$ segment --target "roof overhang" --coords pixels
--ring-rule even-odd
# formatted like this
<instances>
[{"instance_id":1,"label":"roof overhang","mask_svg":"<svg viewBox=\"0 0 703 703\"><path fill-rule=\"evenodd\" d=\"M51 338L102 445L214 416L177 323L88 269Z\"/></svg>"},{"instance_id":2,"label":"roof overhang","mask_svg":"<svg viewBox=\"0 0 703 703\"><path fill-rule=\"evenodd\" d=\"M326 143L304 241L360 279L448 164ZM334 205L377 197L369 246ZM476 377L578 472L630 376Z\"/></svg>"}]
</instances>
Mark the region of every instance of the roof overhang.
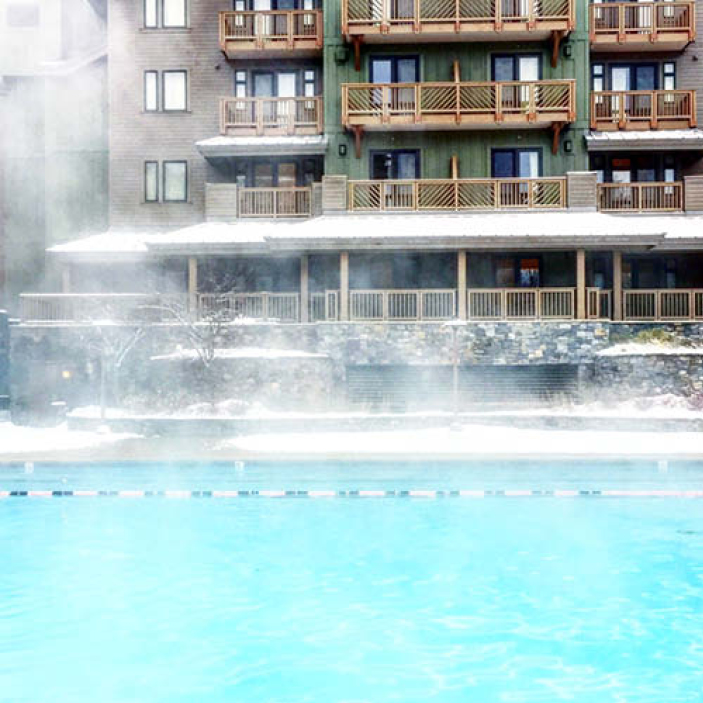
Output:
<instances>
[{"instance_id":1,"label":"roof overhang","mask_svg":"<svg viewBox=\"0 0 703 703\"><path fill-rule=\"evenodd\" d=\"M632 151L648 151L653 149L674 151L703 150L703 130L697 129L689 129L685 130L614 131L591 131L585 135L588 152L621 150Z\"/></svg>"},{"instance_id":2,"label":"roof overhang","mask_svg":"<svg viewBox=\"0 0 703 703\"><path fill-rule=\"evenodd\" d=\"M328 137L323 135L316 135L312 136L281 136L269 137L265 136L247 137L238 137L220 136L196 142L196 148L206 158L218 158L259 155L266 156L304 155L324 155L328 145Z\"/></svg>"}]
</instances>

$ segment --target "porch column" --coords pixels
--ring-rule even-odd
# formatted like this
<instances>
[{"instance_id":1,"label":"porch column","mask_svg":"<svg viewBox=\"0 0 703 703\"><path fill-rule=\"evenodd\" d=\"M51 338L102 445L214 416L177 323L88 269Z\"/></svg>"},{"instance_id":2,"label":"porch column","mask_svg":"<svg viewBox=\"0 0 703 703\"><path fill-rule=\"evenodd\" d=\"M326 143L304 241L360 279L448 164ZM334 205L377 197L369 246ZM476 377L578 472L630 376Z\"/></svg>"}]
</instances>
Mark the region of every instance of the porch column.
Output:
<instances>
[{"instance_id":1,"label":"porch column","mask_svg":"<svg viewBox=\"0 0 703 703\"><path fill-rule=\"evenodd\" d=\"M64 264L61 269L61 287L62 293L70 293L71 287L70 278L70 268L68 264Z\"/></svg>"},{"instance_id":2,"label":"porch column","mask_svg":"<svg viewBox=\"0 0 703 703\"><path fill-rule=\"evenodd\" d=\"M340 287L339 310L339 321L349 321L349 256L348 252L340 252Z\"/></svg>"},{"instance_id":3,"label":"porch column","mask_svg":"<svg viewBox=\"0 0 703 703\"><path fill-rule=\"evenodd\" d=\"M198 275L198 262L196 257L188 257L188 308L191 313L195 313L197 310Z\"/></svg>"},{"instance_id":4,"label":"porch column","mask_svg":"<svg viewBox=\"0 0 703 703\"><path fill-rule=\"evenodd\" d=\"M457 251L457 290L458 300L457 313L460 320L467 320L467 253L463 250Z\"/></svg>"},{"instance_id":5,"label":"porch column","mask_svg":"<svg viewBox=\"0 0 703 703\"><path fill-rule=\"evenodd\" d=\"M587 319L586 304L586 255L585 250L580 249L576 251L576 319L581 320Z\"/></svg>"},{"instance_id":6,"label":"porch column","mask_svg":"<svg viewBox=\"0 0 703 703\"><path fill-rule=\"evenodd\" d=\"M612 318L615 321L622 321L623 317L622 300L623 296L622 289L622 253L619 251L613 251L612 256L613 265Z\"/></svg>"},{"instance_id":7,"label":"porch column","mask_svg":"<svg viewBox=\"0 0 703 703\"><path fill-rule=\"evenodd\" d=\"M309 256L306 254L302 254L300 261L300 323L309 323Z\"/></svg>"}]
</instances>

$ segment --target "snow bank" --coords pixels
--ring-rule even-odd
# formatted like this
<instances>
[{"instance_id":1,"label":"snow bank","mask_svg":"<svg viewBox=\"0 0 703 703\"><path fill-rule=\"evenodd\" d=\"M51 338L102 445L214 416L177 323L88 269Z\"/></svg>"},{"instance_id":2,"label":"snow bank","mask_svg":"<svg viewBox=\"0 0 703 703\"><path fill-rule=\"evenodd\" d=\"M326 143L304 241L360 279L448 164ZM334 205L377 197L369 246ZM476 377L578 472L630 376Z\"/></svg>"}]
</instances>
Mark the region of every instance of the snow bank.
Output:
<instances>
[{"instance_id":1,"label":"snow bank","mask_svg":"<svg viewBox=\"0 0 703 703\"><path fill-rule=\"evenodd\" d=\"M358 457L389 454L435 457L450 455L508 455L527 458L531 456L562 455L586 457L603 455L628 457L634 455L660 455L703 454L703 443L700 433L690 432L655 433L635 432L571 431L514 429L501 426L466 425L457 430L439 429L387 432L342 432L253 435L224 441L216 448L271 455L352 455Z\"/></svg>"},{"instance_id":2,"label":"snow bank","mask_svg":"<svg viewBox=\"0 0 703 703\"><path fill-rule=\"evenodd\" d=\"M703 347L699 347L652 343L637 343L633 342L616 345L597 352L597 356L608 357L635 355L639 356L652 355L686 355L699 356L703 355Z\"/></svg>"},{"instance_id":3,"label":"snow bank","mask_svg":"<svg viewBox=\"0 0 703 703\"><path fill-rule=\"evenodd\" d=\"M327 358L327 354L306 352L300 350L278 349L274 349L250 347L240 347L236 348L229 348L217 349L215 352L215 359L276 359L299 358ZM196 360L199 358L196 349L181 349L169 354L150 357L152 361L175 360Z\"/></svg>"},{"instance_id":4,"label":"snow bank","mask_svg":"<svg viewBox=\"0 0 703 703\"><path fill-rule=\"evenodd\" d=\"M56 427L42 428L18 426L8 422L0 422L0 459L9 455L30 453L32 454L76 450L102 446L137 437L137 435L129 434L112 433L106 428L97 432L77 431L70 431L65 424Z\"/></svg>"}]
</instances>

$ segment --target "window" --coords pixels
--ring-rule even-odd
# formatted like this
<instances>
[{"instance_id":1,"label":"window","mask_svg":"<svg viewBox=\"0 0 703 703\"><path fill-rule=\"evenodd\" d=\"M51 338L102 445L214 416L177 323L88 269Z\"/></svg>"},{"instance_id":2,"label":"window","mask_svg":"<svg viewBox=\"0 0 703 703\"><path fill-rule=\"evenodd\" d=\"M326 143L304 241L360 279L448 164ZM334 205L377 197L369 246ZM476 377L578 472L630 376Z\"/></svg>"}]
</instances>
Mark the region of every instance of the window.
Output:
<instances>
[{"instance_id":1,"label":"window","mask_svg":"<svg viewBox=\"0 0 703 703\"><path fill-rule=\"evenodd\" d=\"M420 177L420 154L418 150L390 150L392 151L375 152L371 152L371 178L375 180L385 180L389 179L408 180L416 179Z\"/></svg>"},{"instance_id":2,"label":"window","mask_svg":"<svg viewBox=\"0 0 703 703\"><path fill-rule=\"evenodd\" d=\"M382 57L371 57L369 66L370 78L370 82L383 84L388 83L414 83L419 81L419 61L418 57L414 56L407 57L403 56L386 56Z\"/></svg>"},{"instance_id":3,"label":"window","mask_svg":"<svg viewBox=\"0 0 703 703\"><path fill-rule=\"evenodd\" d=\"M40 12L38 2L9 2L6 8L6 22L8 27L17 28L26 28L35 27L40 24Z\"/></svg>"},{"instance_id":4,"label":"window","mask_svg":"<svg viewBox=\"0 0 703 703\"><path fill-rule=\"evenodd\" d=\"M522 55L494 55L492 58L492 81L535 81L541 79L541 56L530 54L524 54Z\"/></svg>"},{"instance_id":5,"label":"window","mask_svg":"<svg viewBox=\"0 0 703 703\"><path fill-rule=\"evenodd\" d=\"M163 200L166 202L185 202L187 199L187 163L184 161L163 161Z\"/></svg>"},{"instance_id":6,"label":"window","mask_svg":"<svg viewBox=\"0 0 703 703\"><path fill-rule=\"evenodd\" d=\"M535 178L540 176L542 168L541 149L493 149L491 154L492 168L492 177L497 178Z\"/></svg>"},{"instance_id":7,"label":"window","mask_svg":"<svg viewBox=\"0 0 703 703\"><path fill-rule=\"evenodd\" d=\"M508 288L519 287L524 288L539 287L541 278L540 274L541 266L541 261L539 257L526 257L510 256L496 259L494 263L494 268L495 286L503 288Z\"/></svg>"},{"instance_id":8,"label":"window","mask_svg":"<svg viewBox=\"0 0 703 703\"><path fill-rule=\"evenodd\" d=\"M145 202L158 202L159 197L158 180L158 162L152 161L147 161L145 164Z\"/></svg>"},{"instance_id":9,"label":"window","mask_svg":"<svg viewBox=\"0 0 703 703\"><path fill-rule=\"evenodd\" d=\"M247 96L247 75L246 71L241 70L237 70L235 73L235 97L240 97L242 98Z\"/></svg>"},{"instance_id":10,"label":"window","mask_svg":"<svg viewBox=\"0 0 703 703\"><path fill-rule=\"evenodd\" d=\"M676 64L673 62L665 62L663 66L663 90L676 90Z\"/></svg>"},{"instance_id":11,"label":"window","mask_svg":"<svg viewBox=\"0 0 703 703\"><path fill-rule=\"evenodd\" d=\"M596 92L600 92L605 90L604 69L604 64L594 63L592 66L592 90Z\"/></svg>"},{"instance_id":12,"label":"window","mask_svg":"<svg viewBox=\"0 0 703 703\"><path fill-rule=\"evenodd\" d=\"M304 97L314 97L316 94L316 89L315 70L304 70Z\"/></svg>"},{"instance_id":13,"label":"window","mask_svg":"<svg viewBox=\"0 0 703 703\"><path fill-rule=\"evenodd\" d=\"M149 29L166 28L183 28L187 27L187 13L186 0L144 0L144 27Z\"/></svg>"},{"instance_id":14,"label":"window","mask_svg":"<svg viewBox=\"0 0 703 703\"><path fill-rule=\"evenodd\" d=\"M162 0L162 24L164 28L177 28L186 26L186 0Z\"/></svg>"},{"instance_id":15,"label":"window","mask_svg":"<svg viewBox=\"0 0 703 703\"><path fill-rule=\"evenodd\" d=\"M185 111L187 107L187 76L186 71L179 70L177 71L164 71L162 75L163 85L162 93L163 95L163 111Z\"/></svg>"},{"instance_id":16,"label":"window","mask_svg":"<svg viewBox=\"0 0 703 703\"><path fill-rule=\"evenodd\" d=\"M148 112L158 111L159 107L158 94L158 72L154 71L146 71L144 74L144 110Z\"/></svg>"}]
</instances>

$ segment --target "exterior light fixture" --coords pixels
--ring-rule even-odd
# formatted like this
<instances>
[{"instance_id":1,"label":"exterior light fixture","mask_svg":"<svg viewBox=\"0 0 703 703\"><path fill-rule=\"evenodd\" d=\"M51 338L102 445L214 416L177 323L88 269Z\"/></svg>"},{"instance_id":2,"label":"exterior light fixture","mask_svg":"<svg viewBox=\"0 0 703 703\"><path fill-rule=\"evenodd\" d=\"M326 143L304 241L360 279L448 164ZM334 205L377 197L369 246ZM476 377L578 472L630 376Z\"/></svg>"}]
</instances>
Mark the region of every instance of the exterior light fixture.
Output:
<instances>
[{"instance_id":1,"label":"exterior light fixture","mask_svg":"<svg viewBox=\"0 0 703 703\"><path fill-rule=\"evenodd\" d=\"M341 157L346 157L347 153L347 145L341 142L338 146L338 155Z\"/></svg>"},{"instance_id":2,"label":"exterior light fixture","mask_svg":"<svg viewBox=\"0 0 703 703\"><path fill-rule=\"evenodd\" d=\"M571 153L573 149L573 144L571 140L568 139L564 141L564 151L567 153Z\"/></svg>"},{"instance_id":3,"label":"exterior light fixture","mask_svg":"<svg viewBox=\"0 0 703 703\"><path fill-rule=\"evenodd\" d=\"M573 53L573 49L572 44L568 43L566 43L563 47L563 56L566 58L571 58Z\"/></svg>"}]
</instances>

